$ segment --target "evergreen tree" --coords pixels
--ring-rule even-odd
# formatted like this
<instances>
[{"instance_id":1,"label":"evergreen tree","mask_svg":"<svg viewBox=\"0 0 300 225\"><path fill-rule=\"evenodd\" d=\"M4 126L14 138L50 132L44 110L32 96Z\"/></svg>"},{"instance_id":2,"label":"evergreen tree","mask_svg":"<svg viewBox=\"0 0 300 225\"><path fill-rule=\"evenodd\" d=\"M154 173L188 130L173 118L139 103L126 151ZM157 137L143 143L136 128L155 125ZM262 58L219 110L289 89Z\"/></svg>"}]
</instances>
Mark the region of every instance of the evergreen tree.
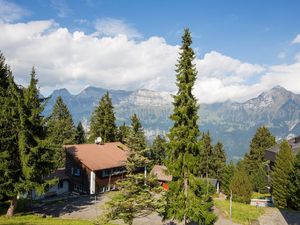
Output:
<instances>
[{"instance_id":1,"label":"evergreen tree","mask_svg":"<svg viewBox=\"0 0 300 225\"><path fill-rule=\"evenodd\" d=\"M56 158L55 156L57 167L63 167L65 163L65 151L62 145L72 144L76 144L75 136L76 132L73 121L72 117L67 107L64 103L60 95L56 100L53 110L47 122L47 128L49 140L52 143L56 150Z\"/></svg>"},{"instance_id":2,"label":"evergreen tree","mask_svg":"<svg viewBox=\"0 0 300 225\"><path fill-rule=\"evenodd\" d=\"M150 151L150 160L151 160L153 165L164 165L164 162L166 158L166 141L164 137L160 135L157 135L152 144Z\"/></svg>"},{"instance_id":3,"label":"evergreen tree","mask_svg":"<svg viewBox=\"0 0 300 225\"><path fill-rule=\"evenodd\" d=\"M244 169L245 168L241 168L237 167L234 173L234 175L230 183L230 189L232 192L234 202L235 201L245 203L249 203L251 199L252 191L252 186L249 175L247 173Z\"/></svg>"},{"instance_id":4,"label":"evergreen tree","mask_svg":"<svg viewBox=\"0 0 300 225\"><path fill-rule=\"evenodd\" d=\"M101 98L101 99L98 106L93 113L91 117L90 127L89 142L94 142L94 141L97 137L101 137L104 142L112 142L116 140L117 128L115 124L115 117L112 102L108 92Z\"/></svg>"},{"instance_id":5,"label":"evergreen tree","mask_svg":"<svg viewBox=\"0 0 300 225\"><path fill-rule=\"evenodd\" d=\"M211 137L209 131L207 132L202 134L201 145L200 157L199 162L198 162L200 166L199 170L201 178L202 177L206 177L207 178L216 176L213 168L214 166L212 161L213 159L213 147L211 141Z\"/></svg>"},{"instance_id":6,"label":"evergreen tree","mask_svg":"<svg viewBox=\"0 0 300 225\"><path fill-rule=\"evenodd\" d=\"M3 95L4 88L0 87L1 100L0 123L1 132L0 135L0 192L11 198L11 204L7 211L7 216L12 216L17 205L17 196L33 189L42 192L53 183L53 180L49 181L44 181L44 177L52 171L54 166L53 155L52 149L48 147L48 144L45 140L45 131L43 125L43 119L41 115L43 108L38 95L37 82L33 68L31 75L31 79L29 87L25 89L18 88L14 81L10 71L8 69L8 81L9 85Z\"/></svg>"},{"instance_id":7,"label":"evergreen tree","mask_svg":"<svg viewBox=\"0 0 300 225\"><path fill-rule=\"evenodd\" d=\"M167 201L165 211L164 219L175 219L181 221L185 224L189 221L194 221L200 223L211 224L215 221L215 216L210 210L212 204L208 202L209 196L206 195L203 183L198 177L199 173L199 167L198 162L200 151L199 140L200 132L197 124L198 116L198 107L196 99L193 95L192 91L196 78L197 71L193 62L195 55L191 47L192 41L190 31L185 28L182 40L182 45L180 49L180 57L176 66L178 91L174 98L174 110L171 119L175 122L168 136L170 141L167 147L167 166L170 173L173 177L173 181L170 183L170 187L167 193Z\"/></svg>"},{"instance_id":8,"label":"evergreen tree","mask_svg":"<svg viewBox=\"0 0 300 225\"><path fill-rule=\"evenodd\" d=\"M129 131L130 131L130 127L126 126L125 121L119 128L118 126L117 135L116 134L117 138L116 139L120 142L124 144L125 144L127 139L128 139Z\"/></svg>"},{"instance_id":9,"label":"evergreen tree","mask_svg":"<svg viewBox=\"0 0 300 225\"><path fill-rule=\"evenodd\" d=\"M265 151L276 144L275 139L275 137L270 133L269 129L263 126L259 128L258 128L254 136L251 141L249 153L245 155L246 165L246 169L247 171L250 175L256 173L257 171L266 161L264 158Z\"/></svg>"},{"instance_id":10,"label":"evergreen tree","mask_svg":"<svg viewBox=\"0 0 300 225\"><path fill-rule=\"evenodd\" d=\"M86 142L85 133L84 129L81 122L79 122L76 129L75 139L77 144L82 144Z\"/></svg>"},{"instance_id":11,"label":"evergreen tree","mask_svg":"<svg viewBox=\"0 0 300 225\"><path fill-rule=\"evenodd\" d=\"M126 169L127 171L126 178L117 182L117 188L119 189L119 193L114 196L111 201L108 202L106 210L103 216L99 219L100 224L105 224L111 220L116 219L120 219L128 224L132 224L134 218L141 216L146 216L155 211L159 212L162 207L162 200L156 196L161 192L161 188L157 181L151 177L145 178L144 173L137 173L148 163L148 159L144 155L146 148L144 141L141 137L142 129L138 117L135 115L131 118L132 122L132 126L129 134L127 144L128 142L129 153L127 158ZM139 124L139 126L135 125Z\"/></svg>"},{"instance_id":12,"label":"evergreen tree","mask_svg":"<svg viewBox=\"0 0 300 225\"><path fill-rule=\"evenodd\" d=\"M280 144L280 148L278 154L277 153L274 169L272 175L272 195L274 199L275 206L279 208L284 208L287 206L288 192L288 186L290 173L292 172L293 168L294 157L290 146L289 143L285 140Z\"/></svg>"},{"instance_id":13,"label":"evergreen tree","mask_svg":"<svg viewBox=\"0 0 300 225\"><path fill-rule=\"evenodd\" d=\"M226 156L225 152L223 148L223 144L221 142L217 142L215 146L213 148L212 153L211 168L212 166L211 177L213 178L217 178L215 179L221 180L226 164Z\"/></svg>"},{"instance_id":14,"label":"evergreen tree","mask_svg":"<svg viewBox=\"0 0 300 225\"><path fill-rule=\"evenodd\" d=\"M230 163L226 165L224 169L223 174L221 177L220 182L221 180L221 189L228 197L230 194L230 184L232 179L234 175L235 167L232 161Z\"/></svg>"},{"instance_id":15,"label":"evergreen tree","mask_svg":"<svg viewBox=\"0 0 300 225\"><path fill-rule=\"evenodd\" d=\"M252 179L253 189L255 191L263 194L268 192L267 188L268 184L267 179L267 175L266 170L264 166L260 166L252 176L251 181Z\"/></svg>"},{"instance_id":16,"label":"evergreen tree","mask_svg":"<svg viewBox=\"0 0 300 225\"><path fill-rule=\"evenodd\" d=\"M291 208L298 210L300 210L300 152L298 152L295 159L293 169L291 173L290 172L288 190L289 194L288 201L288 206Z\"/></svg>"}]
</instances>

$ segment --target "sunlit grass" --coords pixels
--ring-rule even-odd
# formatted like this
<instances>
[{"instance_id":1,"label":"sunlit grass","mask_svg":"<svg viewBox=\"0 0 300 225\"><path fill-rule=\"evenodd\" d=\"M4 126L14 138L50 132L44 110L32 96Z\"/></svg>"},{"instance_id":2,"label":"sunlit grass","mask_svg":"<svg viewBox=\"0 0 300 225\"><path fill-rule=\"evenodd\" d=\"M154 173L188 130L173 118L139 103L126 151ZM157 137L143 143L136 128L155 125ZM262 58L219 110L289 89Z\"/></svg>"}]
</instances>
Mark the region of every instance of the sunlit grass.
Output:
<instances>
[{"instance_id":1,"label":"sunlit grass","mask_svg":"<svg viewBox=\"0 0 300 225\"><path fill-rule=\"evenodd\" d=\"M232 221L237 223L246 224L250 224L251 221L257 220L259 216L260 216L264 213L265 209L261 207L257 207L246 204L236 202L232 202ZM216 207L222 211L225 216L225 217L229 219L230 215L230 204L229 200L222 200L214 199L214 203Z\"/></svg>"}]
</instances>

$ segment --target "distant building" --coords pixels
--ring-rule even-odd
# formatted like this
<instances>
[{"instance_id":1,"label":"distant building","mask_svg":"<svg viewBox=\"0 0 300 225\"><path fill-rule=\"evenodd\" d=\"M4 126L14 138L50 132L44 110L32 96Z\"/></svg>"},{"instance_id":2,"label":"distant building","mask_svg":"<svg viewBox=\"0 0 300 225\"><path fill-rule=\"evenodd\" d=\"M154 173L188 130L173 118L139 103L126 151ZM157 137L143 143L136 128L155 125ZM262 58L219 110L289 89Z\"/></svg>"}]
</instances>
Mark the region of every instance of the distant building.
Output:
<instances>
[{"instance_id":1,"label":"distant building","mask_svg":"<svg viewBox=\"0 0 300 225\"><path fill-rule=\"evenodd\" d=\"M50 176L45 177L45 180L51 180L55 178L58 179L58 183L55 185L49 188L44 194L40 195L37 194L35 190L33 191L32 192L32 199L36 200L39 199L43 199L59 195L68 194L70 190L70 178L66 175L65 170L65 168L59 168L54 172L49 175Z\"/></svg>"},{"instance_id":2,"label":"distant building","mask_svg":"<svg viewBox=\"0 0 300 225\"><path fill-rule=\"evenodd\" d=\"M69 145L65 146L66 152L66 174L70 179L70 191L87 194L94 194L104 192L115 189L115 183L118 179L122 179L126 173L126 169L125 167L127 159L128 149L125 145L119 142L111 142L113 143L97 144L89 144Z\"/></svg>"},{"instance_id":3,"label":"distant building","mask_svg":"<svg viewBox=\"0 0 300 225\"><path fill-rule=\"evenodd\" d=\"M270 148L265 151L265 159L270 161L270 169L272 169L275 164L276 156L278 154L280 147L280 143L277 143L277 144ZM295 155L300 151L300 134L299 136L289 139L288 142L292 149L292 150Z\"/></svg>"},{"instance_id":4,"label":"distant building","mask_svg":"<svg viewBox=\"0 0 300 225\"><path fill-rule=\"evenodd\" d=\"M168 184L171 180L172 182L172 175L168 175L166 166L159 165L155 165L152 170L151 169L150 175L156 176L158 180L161 184L164 189L167 190L169 189L169 185Z\"/></svg>"}]
</instances>

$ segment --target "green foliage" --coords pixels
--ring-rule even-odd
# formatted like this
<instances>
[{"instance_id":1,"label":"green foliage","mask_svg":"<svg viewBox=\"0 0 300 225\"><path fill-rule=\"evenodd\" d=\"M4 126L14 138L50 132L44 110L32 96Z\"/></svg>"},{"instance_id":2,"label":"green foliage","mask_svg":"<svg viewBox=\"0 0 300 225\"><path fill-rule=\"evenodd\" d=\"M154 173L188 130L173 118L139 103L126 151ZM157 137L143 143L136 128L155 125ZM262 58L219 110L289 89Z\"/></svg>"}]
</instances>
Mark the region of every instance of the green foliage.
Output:
<instances>
[{"instance_id":1,"label":"green foliage","mask_svg":"<svg viewBox=\"0 0 300 225\"><path fill-rule=\"evenodd\" d=\"M234 175L235 167L232 161L230 163L225 166L223 173L220 180L221 182L221 189L228 197L230 194L230 184L232 179Z\"/></svg>"},{"instance_id":2,"label":"green foliage","mask_svg":"<svg viewBox=\"0 0 300 225\"><path fill-rule=\"evenodd\" d=\"M177 94L172 97L174 97L173 106L174 106L173 113L170 118L174 121L173 125L168 136L170 141L167 147L167 159L166 164L170 173L173 177L173 181L169 183L171 184L166 196L167 200L165 211L164 219L176 219L180 221L194 221L199 223L212 224L216 218L210 211L211 204L203 186L201 185L201 181L198 177L199 171L200 146L199 141L200 132L197 124L198 118L198 107L196 98L193 96L192 91L196 78L197 72L193 61L195 57L194 51L191 47L192 42L191 35L188 29L185 29L182 38L182 45L180 49L180 54L178 62L176 66L176 84L178 88Z\"/></svg>"},{"instance_id":3,"label":"green foliage","mask_svg":"<svg viewBox=\"0 0 300 225\"><path fill-rule=\"evenodd\" d=\"M267 177L266 169L262 166L261 166L251 175L251 179L253 186L253 190L258 192L264 194L268 192L267 188L268 184Z\"/></svg>"},{"instance_id":4,"label":"green foliage","mask_svg":"<svg viewBox=\"0 0 300 225\"><path fill-rule=\"evenodd\" d=\"M128 137L130 131L130 127L128 125L127 127L125 123L122 124L122 125L118 127L117 133L116 137L117 141L122 142L120 143L126 144L126 139L127 141Z\"/></svg>"},{"instance_id":5,"label":"green foliage","mask_svg":"<svg viewBox=\"0 0 300 225\"><path fill-rule=\"evenodd\" d=\"M166 140L163 136L159 135L157 135L152 144L150 151L150 160L153 162L150 162L154 165L164 165L164 162L166 158Z\"/></svg>"},{"instance_id":6,"label":"green foliage","mask_svg":"<svg viewBox=\"0 0 300 225\"><path fill-rule=\"evenodd\" d=\"M120 219L128 224L132 224L135 217L148 215L155 211L160 211L163 205L163 199L161 196L162 189L156 179L152 177L145 178L143 173L136 173L146 166L149 160L145 157L146 145L145 139L142 127L137 116L133 115L131 119L132 121L132 125L127 141L129 149L126 166L127 174L125 179L119 180L116 184L119 191L106 205L106 209L104 214L99 219L100 224L104 224L114 219Z\"/></svg>"},{"instance_id":7,"label":"green foliage","mask_svg":"<svg viewBox=\"0 0 300 225\"><path fill-rule=\"evenodd\" d=\"M292 172L290 173L289 180L288 191L289 189L288 206L291 208L298 210L300 210L300 152L297 153L294 163L294 166Z\"/></svg>"},{"instance_id":8,"label":"green foliage","mask_svg":"<svg viewBox=\"0 0 300 225\"><path fill-rule=\"evenodd\" d=\"M276 159L274 169L272 175L272 186L273 190L272 193L274 200L275 206L279 208L284 208L287 206L288 192L288 186L290 173L291 173L293 169L293 165L294 157L290 146L289 144L285 139L280 145L280 149L276 157Z\"/></svg>"},{"instance_id":9,"label":"green foliage","mask_svg":"<svg viewBox=\"0 0 300 225\"><path fill-rule=\"evenodd\" d=\"M1 69L1 77L3 86L0 87L0 99L1 103L0 120L0 192L11 199L11 205L8 210L7 215L12 217L17 203L17 195L35 189L40 192L44 191L51 181L44 181L43 178L51 172L54 167L53 152L46 140L43 117L41 115L43 108L42 101L39 97L39 92L37 86L37 81L34 67L32 70L30 84L28 88L19 88L15 83L12 75L9 70ZM4 63L0 62L3 68ZM8 79L5 83L4 79ZM8 86L5 86L7 81Z\"/></svg>"},{"instance_id":10,"label":"green foliage","mask_svg":"<svg viewBox=\"0 0 300 225\"><path fill-rule=\"evenodd\" d=\"M230 187L229 187L232 192L233 198L233 200L238 202L245 203L249 203L251 199L252 191L252 186L249 175L246 172L243 168L241 168L237 167L234 173L234 175L230 183Z\"/></svg>"},{"instance_id":11,"label":"green foliage","mask_svg":"<svg viewBox=\"0 0 300 225\"><path fill-rule=\"evenodd\" d=\"M254 136L251 141L249 153L245 154L245 158L246 164L245 162L247 172L251 175L252 174L257 173L258 169L263 166L266 161L264 158L265 151L276 144L275 138L270 132L268 128L264 126L263 126L259 128L258 128Z\"/></svg>"},{"instance_id":12,"label":"green foliage","mask_svg":"<svg viewBox=\"0 0 300 225\"><path fill-rule=\"evenodd\" d=\"M199 172L201 177L211 177L215 176L215 172L213 170L213 161L212 163L213 157L213 147L211 143L211 137L209 131L207 133L203 133L202 138L200 143L201 148L199 158Z\"/></svg>"},{"instance_id":13,"label":"green foliage","mask_svg":"<svg viewBox=\"0 0 300 225\"><path fill-rule=\"evenodd\" d=\"M259 207L251 206L252 205L236 202L232 202L232 220L234 223L245 224L251 224L251 221L253 221L257 220L260 216L264 214L265 210L263 207ZM226 200L222 200L214 199L214 205L219 209L220 209L223 214L228 219L230 219L230 201Z\"/></svg>"},{"instance_id":14,"label":"green foliage","mask_svg":"<svg viewBox=\"0 0 300 225\"><path fill-rule=\"evenodd\" d=\"M75 139L77 144L82 144L86 142L85 132L81 122L79 122L76 129Z\"/></svg>"},{"instance_id":15,"label":"green foliage","mask_svg":"<svg viewBox=\"0 0 300 225\"><path fill-rule=\"evenodd\" d=\"M226 165L226 154L223 148L223 144L221 142L217 142L212 151L212 156L211 167L212 169L210 173L212 175L209 177L215 178L219 180L221 180L224 174L224 172Z\"/></svg>"},{"instance_id":16,"label":"green foliage","mask_svg":"<svg viewBox=\"0 0 300 225\"><path fill-rule=\"evenodd\" d=\"M112 142L116 140L117 128L115 124L115 119L114 110L111 99L108 92L101 98L101 99L98 106L93 113L91 117L90 127L89 142L92 144L97 137L101 137L104 142Z\"/></svg>"},{"instance_id":17,"label":"green foliage","mask_svg":"<svg viewBox=\"0 0 300 225\"><path fill-rule=\"evenodd\" d=\"M64 103L60 95L56 100L56 102L54 106L51 114L47 121L47 128L49 141L53 146L55 148L56 154L55 158L57 167L63 167L65 164L65 151L63 145L71 144L75 144L76 142L75 138L76 132L73 121L72 117L67 107Z\"/></svg>"}]
</instances>

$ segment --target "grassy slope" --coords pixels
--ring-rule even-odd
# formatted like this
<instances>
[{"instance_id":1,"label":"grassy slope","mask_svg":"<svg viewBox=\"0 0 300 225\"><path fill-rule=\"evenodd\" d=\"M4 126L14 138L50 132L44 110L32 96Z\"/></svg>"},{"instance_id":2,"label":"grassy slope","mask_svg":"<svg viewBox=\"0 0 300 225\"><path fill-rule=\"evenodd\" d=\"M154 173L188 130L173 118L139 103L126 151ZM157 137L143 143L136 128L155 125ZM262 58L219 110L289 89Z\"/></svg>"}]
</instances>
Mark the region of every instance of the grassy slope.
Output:
<instances>
[{"instance_id":1,"label":"grassy slope","mask_svg":"<svg viewBox=\"0 0 300 225\"><path fill-rule=\"evenodd\" d=\"M67 219L49 218L43 218L36 215L18 215L12 218L6 218L5 216L1 216L0 219L0 224L3 225L93 225L93 222L84 220L71 220Z\"/></svg>"},{"instance_id":2,"label":"grassy slope","mask_svg":"<svg viewBox=\"0 0 300 225\"><path fill-rule=\"evenodd\" d=\"M233 222L244 224L249 224L250 221L255 220L261 215L264 213L264 208L258 207L257 209L255 206L251 206L248 204L233 202L232 205L232 218ZM225 216L229 219L230 211L229 206L230 208L230 204L229 201L225 200L219 200L215 199L214 202L215 206L223 212Z\"/></svg>"}]
</instances>

